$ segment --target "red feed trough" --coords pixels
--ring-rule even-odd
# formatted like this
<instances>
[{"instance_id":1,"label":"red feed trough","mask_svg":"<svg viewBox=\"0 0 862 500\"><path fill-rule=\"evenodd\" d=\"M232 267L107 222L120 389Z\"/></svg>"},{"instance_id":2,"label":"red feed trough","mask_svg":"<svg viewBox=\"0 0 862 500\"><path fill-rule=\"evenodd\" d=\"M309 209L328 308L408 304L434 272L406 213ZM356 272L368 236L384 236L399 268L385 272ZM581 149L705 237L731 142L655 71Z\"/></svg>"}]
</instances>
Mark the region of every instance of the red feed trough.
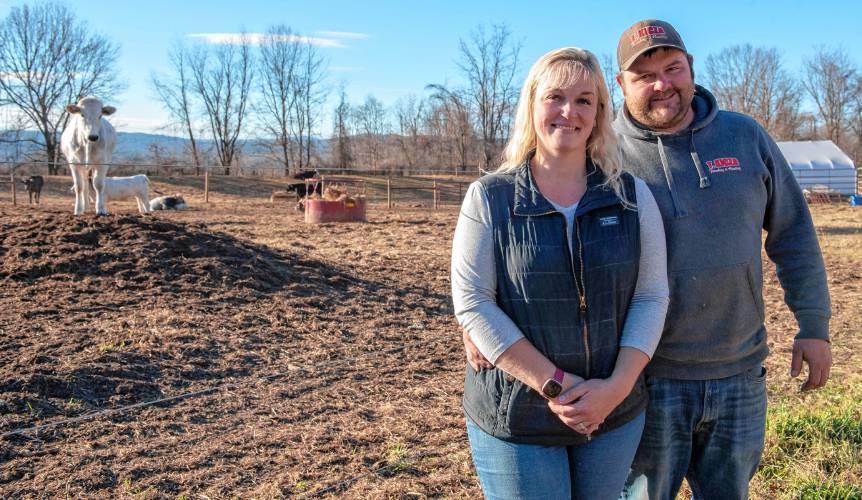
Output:
<instances>
[{"instance_id":1,"label":"red feed trough","mask_svg":"<svg viewBox=\"0 0 862 500\"><path fill-rule=\"evenodd\" d=\"M364 197L348 197L342 201L308 198L304 201L305 223L349 222L366 222L366 202ZM346 194L348 186L358 190L364 193L364 181L349 179L306 179L306 185L320 182L323 188L324 195L326 195L326 185L337 186ZM307 193L313 191L307 189Z\"/></svg>"},{"instance_id":2,"label":"red feed trough","mask_svg":"<svg viewBox=\"0 0 862 500\"><path fill-rule=\"evenodd\" d=\"M312 223L341 222L366 222L366 203L364 199L357 199L353 201L331 201L319 199L310 199L305 201L305 223Z\"/></svg>"}]
</instances>

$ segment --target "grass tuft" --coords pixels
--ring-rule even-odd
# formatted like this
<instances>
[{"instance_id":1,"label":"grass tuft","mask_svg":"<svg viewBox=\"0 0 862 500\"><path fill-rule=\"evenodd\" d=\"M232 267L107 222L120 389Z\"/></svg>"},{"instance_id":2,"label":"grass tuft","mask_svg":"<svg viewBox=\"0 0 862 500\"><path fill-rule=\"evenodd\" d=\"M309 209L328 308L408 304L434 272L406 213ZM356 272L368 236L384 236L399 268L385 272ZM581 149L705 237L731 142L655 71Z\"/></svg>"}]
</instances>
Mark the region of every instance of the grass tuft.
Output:
<instances>
[{"instance_id":1,"label":"grass tuft","mask_svg":"<svg viewBox=\"0 0 862 500\"><path fill-rule=\"evenodd\" d=\"M831 385L821 391L807 394L785 394L774 397L770 402L767 424L766 448L760 468L752 484L753 495L760 498L782 498L827 500L862 499L862 491L857 485L862 484L862 381L862 377L850 377L858 379L851 383Z\"/></svg>"},{"instance_id":2,"label":"grass tuft","mask_svg":"<svg viewBox=\"0 0 862 500\"><path fill-rule=\"evenodd\" d=\"M858 500L862 499L862 488L849 484L832 482L825 484L820 484L813 482L806 482L801 485L801 489L799 493L800 500Z\"/></svg>"}]
</instances>

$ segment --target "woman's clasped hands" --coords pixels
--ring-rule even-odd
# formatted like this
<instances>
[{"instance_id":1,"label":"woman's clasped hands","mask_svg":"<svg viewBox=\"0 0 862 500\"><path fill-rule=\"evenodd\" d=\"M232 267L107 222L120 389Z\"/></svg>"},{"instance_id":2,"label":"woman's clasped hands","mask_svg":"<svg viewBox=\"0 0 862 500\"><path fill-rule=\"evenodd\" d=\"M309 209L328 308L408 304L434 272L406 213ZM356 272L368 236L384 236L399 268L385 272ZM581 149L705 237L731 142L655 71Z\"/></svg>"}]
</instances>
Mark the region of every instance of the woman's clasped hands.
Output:
<instances>
[{"instance_id":1,"label":"woman's clasped hands","mask_svg":"<svg viewBox=\"0 0 862 500\"><path fill-rule=\"evenodd\" d=\"M595 432L614 408L619 405L628 393L621 385L610 379L588 379L577 383L559 396L548 402L550 409L568 426L578 432L588 436Z\"/></svg>"}]
</instances>

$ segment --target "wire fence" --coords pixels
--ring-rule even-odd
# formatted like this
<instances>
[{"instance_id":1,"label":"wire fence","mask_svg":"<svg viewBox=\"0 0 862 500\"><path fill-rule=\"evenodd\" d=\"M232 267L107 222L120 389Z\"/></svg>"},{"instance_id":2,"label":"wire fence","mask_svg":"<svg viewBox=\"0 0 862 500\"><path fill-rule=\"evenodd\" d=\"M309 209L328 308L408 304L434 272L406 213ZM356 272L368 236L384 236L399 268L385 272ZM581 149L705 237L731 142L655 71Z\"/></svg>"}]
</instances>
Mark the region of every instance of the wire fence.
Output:
<instances>
[{"instance_id":1,"label":"wire fence","mask_svg":"<svg viewBox=\"0 0 862 500\"><path fill-rule=\"evenodd\" d=\"M435 208L460 205L467 187L476 175L454 175L460 168L450 169L424 170L412 176L404 170L394 172L389 169L350 169L321 167L314 170L322 179L363 180L367 188L364 194L371 203L384 204L389 209L407 206ZM284 168L274 167L228 167L216 165L161 164L156 163L106 163L112 175L145 174L166 183L179 184L180 188L201 190L205 204L211 202L211 196L220 192L220 185L231 184L234 191L239 190L243 197L275 200L291 198L273 196L277 191L285 190L291 184L300 184L303 180L284 174ZM17 196L24 180L30 176L41 175L48 169L48 162L20 162L0 161L0 184L10 184L11 204L18 205Z\"/></svg>"},{"instance_id":2,"label":"wire fence","mask_svg":"<svg viewBox=\"0 0 862 500\"><path fill-rule=\"evenodd\" d=\"M101 164L93 164L92 166L106 165L114 171L122 171L133 170L137 173L145 173L149 175L166 174L178 171L180 175L198 175L205 170L215 174L243 177L279 177L290 178L291 174L302 171L316 171L323 173L350 175L374 175L395 177L448 176L457 176L476 177L484 172L475 166L463 167L438 167L434 168L401 166L385 168L341 167L320 166L286 170L284 166L246 165L238 165L228 166L213 164L164 163L130 162L113 162ZM48 171L51 161L22 161L0 160L0 175L11 173L14 169L33 175L50 175ZM68 174L65 161L54 164L61 174Z\"/></svg>"}]
</instances>

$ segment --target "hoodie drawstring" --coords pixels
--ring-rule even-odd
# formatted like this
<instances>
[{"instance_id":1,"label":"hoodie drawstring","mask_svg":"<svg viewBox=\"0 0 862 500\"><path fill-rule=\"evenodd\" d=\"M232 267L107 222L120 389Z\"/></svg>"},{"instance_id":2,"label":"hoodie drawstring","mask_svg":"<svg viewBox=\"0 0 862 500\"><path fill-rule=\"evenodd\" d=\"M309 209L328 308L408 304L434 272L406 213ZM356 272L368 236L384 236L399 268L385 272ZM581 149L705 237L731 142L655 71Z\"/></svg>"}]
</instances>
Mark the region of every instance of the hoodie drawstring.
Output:
<instances>
[{"instance_id":1,"label":"hoodie drawstring","mask_svg":"<svg viewBox=\"0 0 862 500\"><path fill-rule=\"evenodd\" d=\"M710 187L710 182L709 178L705 172L699 159L699 156L696 150L694 140L694 129L690 133L690 153L693 161L698 173L699 177L699 185L700 189L704 189Z\"/></svg>"},{"instance_id":2,"label":"hoodie drawstring","mask_svg":"<svg viewBox=\"0 0 862 500\"><path fill-rule=\"evenodd\" d=\"M660 135L656 135L659 154L671 199L673 204L674 212L674 218L681 218L687 215L678 198L674 183L673 176L671 172L665 152L662 139Z\"/></svg>"}]
</instances>

